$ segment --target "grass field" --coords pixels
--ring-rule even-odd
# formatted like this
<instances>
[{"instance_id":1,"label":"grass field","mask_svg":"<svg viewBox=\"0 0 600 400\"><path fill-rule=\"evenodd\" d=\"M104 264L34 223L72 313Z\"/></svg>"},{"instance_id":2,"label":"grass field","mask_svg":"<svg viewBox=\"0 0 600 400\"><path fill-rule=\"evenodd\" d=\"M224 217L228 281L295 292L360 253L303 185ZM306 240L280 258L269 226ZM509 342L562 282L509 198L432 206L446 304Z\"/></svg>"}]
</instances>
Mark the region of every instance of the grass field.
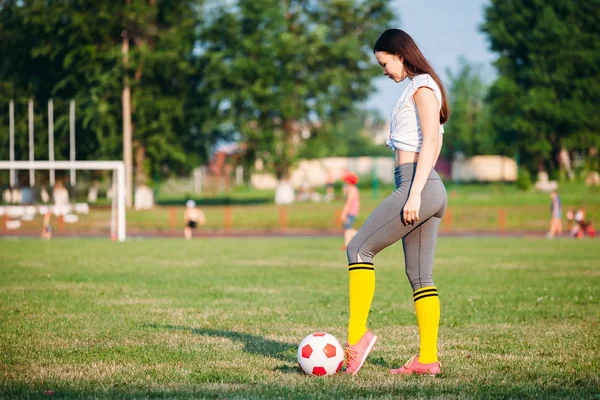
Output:
<instances>
[{"instance_id":1,"label":"grass field","mask_svg":"<svg viewBox=\"0 0 600 400\"><path fill-rule=\"evenodd\" d=\"M102 239L0 240L0 398L185 398L433 398L452 399L475 398L576 398L600 399L600 248L597 240L547 240L507 238L439 238L435 276L441 299L440 356L444 373L437 378L391 376L387 369L400 365L417 351L417 330L411 291L404 274L401 244L396 244L376 257L377 288L369 325L380 339L362 371L355 377L342 375L320 378L301 375L296 360L296 347L304 336L316 330L325 330L344 342L347 319L347 272L345 254L339 250L341 238L207 239L190 241L162 239L132 240L121 244Z\"/></svg>"},{"instance_id":2,"label":"grass field","mask_svg":"<svg viewBox=\"0 0 600 400\"><path fill-rule=\"evenodd\" d=\"M448 199L448 210L442 223L441 231L451 233L478 232L524 232L545 233L549 229L550 205L549 195L535 190L522 192L513 184L467 184L447 183ZM283 211L278 205L268 204L201 205L206 217L206 225L200 228L204 234L243 230L278 231L282 229L281 216ZM307 229L324 231L341 230L339 215L343 207L342 195L338 192L338 198L330 203L298 202L285 207L285 229ZM136 211L132 209L127 211L127 229L135 235L152 234L182 234L184 207L180 205L154 207L150 210ZM563 224L567 228L566 211L568 207L584 207L588 219L598 222L600 215L600 187L587 187L580 183L561 183L561 196L563 207ZM82 215L78 223L61 225L55 220L53 224L57 230L72 234L92 234L108 236L110 231L110 207L93 207L89 215ZM362 224L371 212L394 188L388 185L374 192L367 188L362 188L361 201L361 211L357 219L356 226ZM239 189L240 193L231 193L232 202L239 196L243 199L248 196L273 199L273 191L257 191L249 192ZM22 228L15 233L25 232L38 235L42 222L42 217L38 215L35 220L23 223ZM230 227L226 223L228 210L230 214ZM0 226L0 235L14 233L10 231L2 232Z\"/></svg>"}]
</instances>

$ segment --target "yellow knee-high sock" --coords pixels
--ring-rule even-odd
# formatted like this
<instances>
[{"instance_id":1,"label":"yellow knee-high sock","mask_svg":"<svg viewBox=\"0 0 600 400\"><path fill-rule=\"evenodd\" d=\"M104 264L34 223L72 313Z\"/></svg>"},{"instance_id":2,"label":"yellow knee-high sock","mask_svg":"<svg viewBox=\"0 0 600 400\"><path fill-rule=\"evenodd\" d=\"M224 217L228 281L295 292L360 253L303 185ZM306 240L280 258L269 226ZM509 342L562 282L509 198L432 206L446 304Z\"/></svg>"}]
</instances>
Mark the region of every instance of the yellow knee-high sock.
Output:
<instances>
[{"instance_id":1,"label":"yellow knee-high sock","mask_svg":"<svg viewBox=\"0 0 600 400\"><path fill-rule=\"evenodd\" d=\"M373 264L368 263L354 263L349 265L349 312L350 310L348 329L348 343L352 345L356 344L361 338L367 330L367 321L369 312L375 289L375 276Z\"/></svg>"},{"instance_id":2,"label":"yellow knee-high sock","mask_svg":"<svg viewBox=\"0 0 600 400\"><path fill-rule=\"evenodd\" d=\"M437 289L432 286L417 289L413 294L416 310L420 339L420 349L419 362L424 363L432 363L438 361L437 354L437 347L438 331L440 316L440 304Z\"/></svg>"}]
</instances>

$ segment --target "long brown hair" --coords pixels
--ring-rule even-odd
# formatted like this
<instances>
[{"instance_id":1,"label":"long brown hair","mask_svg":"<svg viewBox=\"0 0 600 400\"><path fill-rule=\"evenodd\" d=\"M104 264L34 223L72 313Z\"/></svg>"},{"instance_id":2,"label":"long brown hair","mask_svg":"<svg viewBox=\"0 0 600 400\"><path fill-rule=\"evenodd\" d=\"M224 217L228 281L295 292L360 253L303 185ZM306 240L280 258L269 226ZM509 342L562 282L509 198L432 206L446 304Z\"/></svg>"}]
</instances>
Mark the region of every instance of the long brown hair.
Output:
<instances>
[{"instance_id":1,"label":"long brown hair","mask_svg":"<svg viewBox=\"0 0 600 400\"><path fill-rule=\"evenodd\" d=\"M388 29L382 33L375 43L373 51L375 52L380 51L395 55L403 58L404 65L408 72L413 75L422 74L429 74L435 81L439 87L442 93L442 103L440 111L440 123L443 124L448 121L450 113L445 87L440 79L422 53L414 41L405 31L398 29Z\"/></svg>"}]
</instances>

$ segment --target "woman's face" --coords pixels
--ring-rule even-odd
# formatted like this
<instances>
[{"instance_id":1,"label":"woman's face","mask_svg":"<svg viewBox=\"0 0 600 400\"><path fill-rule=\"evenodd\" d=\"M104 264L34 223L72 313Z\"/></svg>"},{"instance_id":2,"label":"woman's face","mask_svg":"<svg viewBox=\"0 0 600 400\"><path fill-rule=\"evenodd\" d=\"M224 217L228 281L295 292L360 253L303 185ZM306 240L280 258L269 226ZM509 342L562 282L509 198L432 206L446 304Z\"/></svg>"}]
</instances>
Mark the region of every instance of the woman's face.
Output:
<instances>
[{"instance_id":1,"label":"woman's face","mask_svg":"<svg viewBox=\"0 0 600 400\"><path fill-rule=\"evenodd\" d=\"M386 52L380 51L376 51L375 55L378 62L382 67L384 72L384 75L395 81L397 83L402 81L406 78L407 74L406 70L404 66L403 62L400 57Z\"/></svg>"}]
</instances>

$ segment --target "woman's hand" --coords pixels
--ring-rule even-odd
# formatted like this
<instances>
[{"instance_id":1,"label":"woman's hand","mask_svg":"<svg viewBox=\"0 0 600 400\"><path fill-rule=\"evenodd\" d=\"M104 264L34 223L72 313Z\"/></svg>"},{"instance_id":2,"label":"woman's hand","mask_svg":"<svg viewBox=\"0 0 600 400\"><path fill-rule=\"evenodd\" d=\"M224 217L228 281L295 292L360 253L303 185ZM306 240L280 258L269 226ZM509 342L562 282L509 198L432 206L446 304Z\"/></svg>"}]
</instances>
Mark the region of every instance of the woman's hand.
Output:
<instances>
[{"instance_id":1,"label":"woman's hand","mask_svg":"<svg viewBox=\"0 0 600 400\"><path fill-rule=\"evenodd\" d=\"M402 219L405 225L413 224L419 220L419 214L421 202L421 194L410 194L408 199L403 209Z\"/></svg>"}]
</instances>

